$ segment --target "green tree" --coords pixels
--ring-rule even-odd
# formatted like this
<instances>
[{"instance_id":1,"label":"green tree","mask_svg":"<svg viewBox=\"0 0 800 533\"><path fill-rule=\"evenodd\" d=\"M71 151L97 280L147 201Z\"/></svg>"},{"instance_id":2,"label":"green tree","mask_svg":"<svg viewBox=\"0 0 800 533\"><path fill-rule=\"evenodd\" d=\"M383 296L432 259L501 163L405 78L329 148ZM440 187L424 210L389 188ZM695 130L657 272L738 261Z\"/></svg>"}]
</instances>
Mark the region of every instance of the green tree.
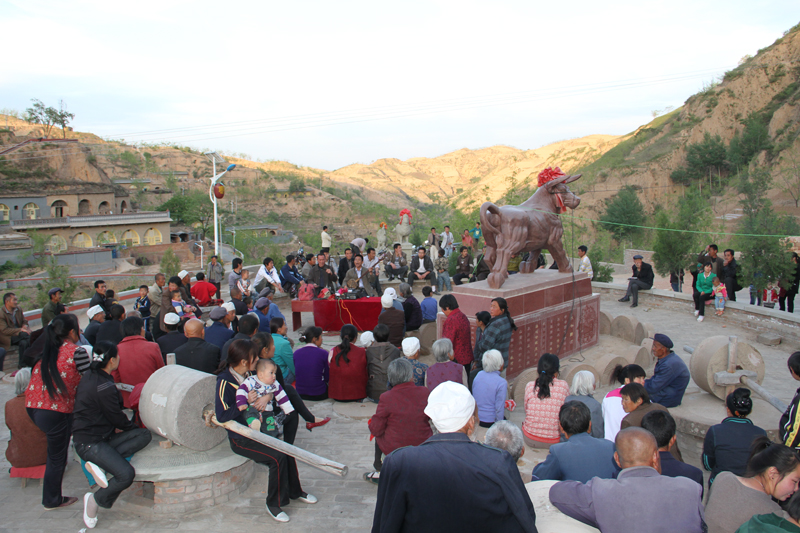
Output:
<instances>
[{"instance_id":1,"label":"green tree","mask_svg":"<svg viewBox=\"0 0 800 533\"><path fill-rule=\"evenodd\" d=\"M33 230L27 233L27 234L31 241L32 245L31 249L22 253L21 256L24 260L29 262L36 267L43 269L47 266L48 261L47 250L47 245L50 240L50 236L35 230Z\"/></svg>"},{"instance_id":2,"label":"green tree","mask_svg":"<svg viewBox=\"0 0 800 533\"><path fill-rule=\"evenodd\" d=\"M182 195L176 195L166 202L157 207L156 210L161 211L169 211L172 219L178 223L193 226L197 225L201 230L203 239L206 235L213 230L213 205L205 193L195 191ZM220 217L228 211L221 208L222 203L218 203L218 213Z\"/></svg>"},{"instance_id":3,"label":"green tree","mask_svg":"<svg viewBox=\"0 0 800 533\"><path fill-rule=\"evenodd\" d=\"M718 178L727 167L726 157L727 153L724 143L719 135L711 136L709 133L705 133L703 141L687 146L686 155L686 166L675 170L670 176L675 183L686 184L707 179L711 182L715 173Z\"/></svg>"},{"instance_id":4,"label":"green tree","mask_svg":"<svg viewBox=\"0 0 800 533\"><path fill-rule=\"evenodd\" d=\"M616 240L620 241L625 238L629 238L641 232L639 228L634 227L643 225L645 221L644 207L638 197L635 187L627 185L613 197L605 200L605 211L600 218L604 228L611 232Z\"/></svg>"},{"instance_id":5,"label":"green tree","mask_svg":"<svg viewBox=\"0 0 800 533\"><path fill-rule=\"evenodd\" d=\"M48 280L45 287L40 283L36 285L39 290L36 294L35 298L37 305L41 308L49 301L48 290L53 287L58 287L63 290L62 301L63 305L68 305L79 286L78 282L70 277L69 267L65 265L59 265L57 257L54 255L46 256L47 274Z\"/></svg>"},{"instance_id":6,"label":"green tree","mask_svg":"<svg viewBox=\"0 0 800 533\"><path fill-rule=\"evenodd\" d=\"M653 259L655 270L664 277L675 271L682 271L692 263L697 250L702 248L701 243L705 242L701 233L691 233L691 231L701 231L709 225L711 214L706 197L701 194L698 189L691 189L684 197L679 199L677 212L671 212L665 209L659 210L655 216L655 226L664 230L657 231L653 248L654 252Z\"/></svg>"},{"instance_id":7,"label":"green tree","mask_svg":"<svg viewBox=\"0 0 800 533\"><path fill-rule=\"evenodd\" d=\"M728 150L728 160L733 167L739 169L744 169L752 160L757 154L763 150L770 150L773 145L769 133L769 119L772 117L766 117L760 113L751 113L746 119L742 121L744 128L741 133L737 132L731 140Z\"/></svg>"},{"instance_id":8,"label":"green tree","mask_svg":"<svg viewBox=\"0 0 800 533\"><path fill-rule=\"evenodd\" d=\"M69 113L63 100L60 100L58 110L51 108L53 115L53 120L54 124L61 126L63 138L66 138L66 130L67 126L70 122L75 117L74 113Z\"/></svg>"},{"instance_id":9,"label":"green tree","mask_svg":"<svg viewBox=\"0 0 800 533\"><path fill-rule=\"evenodd\" d=\"M166 275L167 279L173 276L176 276L181 269L181 264L179 259L172 249L170 247L162 257L160 264L161 271Z\"/></svg>"},{"instance_id":10,"label":"green tree","mask_svg":"<svg viewBox=\"0 0 800 533\"><path fill-rule=\"evenodd\" d=\"M737 236L736 241L736 249L740 250L741 279L743 284L752 283L758 291L766 288L767 284L780 281L785 286L792 278L794 271L794 265L791 261L791 243L782 236L798 234L798 225L792 217L778 215L773 208L771 202L767 197L767 193L771 187L772 178L768 170L763 168L755 168L741 175L738 190L743 197L740 201L744 215L740 220L739 233L752 236ZM772 235L776 237L763 237Z\"/></svg>"},{"instance_id":11,"label":"green tree","mask_svg":"<svg viewBox=\"0 0 800 533\"><path fill-rule=\"evenodd\" d=\"M41 124L44 130L44 134L47 138L54 126L58 111L51 107L46 106L39 99L32 99L33 105L26 109L26 118L28 122L35 124Z\"/></svg>"}]
</instances>

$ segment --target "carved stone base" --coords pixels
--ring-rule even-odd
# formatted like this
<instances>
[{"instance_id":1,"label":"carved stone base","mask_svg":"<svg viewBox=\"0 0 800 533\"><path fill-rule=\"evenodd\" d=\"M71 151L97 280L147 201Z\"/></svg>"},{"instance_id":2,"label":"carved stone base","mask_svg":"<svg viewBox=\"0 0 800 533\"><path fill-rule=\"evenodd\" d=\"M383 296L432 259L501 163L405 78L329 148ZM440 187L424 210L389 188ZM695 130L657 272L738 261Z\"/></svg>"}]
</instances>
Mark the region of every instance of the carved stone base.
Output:
<instances>
[{"instance_id":1,"label":"carved stone base","mask_svg":"<svg viewBox=\"0 0 800 533\"><path fill-rule=\"evenodd\" d=\"M488 311L492 298L501 297L506 300L510 313L518 328L511 339L507 376L509 380L528 368L535 367L542 353L555 353L562 359L581 350L596 345L599 339L600 294L592 294L591 281L586 273L564 274L554 270L538 270L533 273L511 275L500 289L491 289L485 281L453 286L453 293L461 309L468 317L472 326L473 344L475 339L476 312L483 310ZM440 330L444 317L440 315Z\"/></svg>"}]
</instances>

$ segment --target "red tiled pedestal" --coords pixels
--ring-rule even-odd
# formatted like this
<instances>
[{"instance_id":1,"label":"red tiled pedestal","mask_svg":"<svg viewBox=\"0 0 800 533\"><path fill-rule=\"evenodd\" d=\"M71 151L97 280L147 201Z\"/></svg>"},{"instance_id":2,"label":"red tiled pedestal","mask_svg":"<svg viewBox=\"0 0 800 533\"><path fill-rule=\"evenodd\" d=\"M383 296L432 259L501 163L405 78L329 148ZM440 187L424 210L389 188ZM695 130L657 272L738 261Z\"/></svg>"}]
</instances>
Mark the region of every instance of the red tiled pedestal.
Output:
<instances>
[{"instance_id":1,"label":"red tiled pedestal","mask_svg":"<svg viewBox=\"0 0 800 533\"><path fill-rule=\"evenodd\" d=\"M500 289L491 289L485 281L454 286L453 294L456 298L462 311L468 316L472 329L472 339L474 344L476 323L475 314L482 310L488 311L492 298L504 297L518 330L513 334L509 350L509 363L507 371L507 380L515 377L524 370L536 365L541 354L549 352L564 358L580 350L596 345L599 339L599 294L592 295L591 281L586 273L564 274L554 270L538 270L533 273L511 275ZM440 314L439 325L439 335L444 317Z\"/></svg>"}]
</instances>

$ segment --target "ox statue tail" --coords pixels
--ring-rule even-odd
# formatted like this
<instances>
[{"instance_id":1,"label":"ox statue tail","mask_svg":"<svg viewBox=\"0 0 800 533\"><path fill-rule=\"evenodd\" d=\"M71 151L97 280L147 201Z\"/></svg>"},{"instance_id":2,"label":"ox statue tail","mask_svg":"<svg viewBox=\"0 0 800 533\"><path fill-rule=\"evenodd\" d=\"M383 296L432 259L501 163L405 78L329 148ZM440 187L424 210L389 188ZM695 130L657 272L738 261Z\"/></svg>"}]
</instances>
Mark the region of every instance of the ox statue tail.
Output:
<instances>
[{"instance_id":1,"label":"ox statue tail","mask_svg":"<svg viewBox=\"0 0 800 533\"><path fill-rule=\"evenodd\" d=\"M500 208L495 204L491 202L486 202L481 206L480 215L480 220L484 238L487 248L484 259L490 268L493 266L495 259L498 246L497 238L501 233L501 221Z\"/></svg>"}]
</instances>

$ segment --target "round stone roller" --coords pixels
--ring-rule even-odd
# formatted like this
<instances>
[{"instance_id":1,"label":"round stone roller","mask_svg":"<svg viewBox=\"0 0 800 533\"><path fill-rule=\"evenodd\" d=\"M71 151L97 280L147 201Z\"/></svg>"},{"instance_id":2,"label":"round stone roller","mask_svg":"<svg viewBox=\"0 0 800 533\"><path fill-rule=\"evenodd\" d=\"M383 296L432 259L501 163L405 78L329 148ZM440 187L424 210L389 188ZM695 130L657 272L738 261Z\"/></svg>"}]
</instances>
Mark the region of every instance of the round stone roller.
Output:
<instances>
[{"instance_id":1,"label":"round stone roller","mask_svg":"<svg viewBox=\"0 0 800 533\"><path fill-rule=\"evenodd\" d=\"M617 365L626 366L629 364L627 359L616 354L610 353L611 354L606 354L597 360L594 365L600 376L600 380L597 386L598 388L609 384L613 370Z\"/></svg>"},{"instance_id":2,"label":"round stone roller","mask_svg":"<svg viewBox=\"0 0 800 533\"><path fill-rule=\"evenodd\" d=\"M512 396L516 403L518 408L522 407L524 411L524 402L525 390L528 383L536 380L537 376L537 369L535 368L529 368L525 370L515 379L514 383Z\"/></svg>"},{"instance_id":3,"label":"round stone roller","mask_svg":"<svg viewBox=\"0 0 800 533\"><path fill-rule=\"evenodd\" d=\"M613 319L612 315L606 311L599 311L599 334L604 335L611 335L611 326Z\"/></svg>"},{"instance_id":4,"label":"round stone roller","mask_svg":"<svg viewBox=\"0 0 800 533\"><path fill-rule=\"evenodd\" d=\"M637 319L626 315L620 315L615 317L611 324L611 335L625 340L633 344L635 340L635 332L639 322Z\"/></svg>"},{"instance_id":5,"label":"round stone roller","mask_svg":"<svg viewBox=\"0 0 800 533\"><path fill-rule=\"evenodd\" d=\"M577 364L563 367L559 378L564 380L571 386L575 374L580 371L590 371L595 377L595 384L599 387L601 383L600 373L598 371L594 366L586 363Z\"/></svg>"},{"instance_id":6,"label":"round stone roller","mask_svg":"<svg viewBox=\"0 0 800 533\"><path fill-rule=\"evenodd\" d=\"M644 369L646 369L654 366L654 359L651 355L649 350L642 346L629 346L623 351L623 355L630 364L636 364L640 366Z\"/></svg>"},{"instance_id":7,"label":"round stone roller","mask_svg":"<svg viewBox=\"0 0 800 533\"><path fill-rule=\"evenodd\" d=\"M689 366L692 379L701 389L714 395L724 401L726 388L714 384L714 374L721 371L728 371L728 352L729 338L725 336L714 336L705 339L697 346L691 357ZM736 360L736 368L757 372L756 383L762 384L765 372L765 366L761 354L750 345L739 341L737 345Z\"/></svg>"},{"instance_id":8,"label":"round stone roller","mask_svg":"<svg viewBox=\"0 0 800 533\"><path fill-rule=\"evenodd\" d=\"M147 381L142 391L139 407L140 416L145 426L152 431L179 444L196 451L206 451L220 444L226 437L226 431L221 427L210 428L206 426L202 418L203 411L209 409L213 410L216 391L216 376L205 373L179 365L167 365L153 373Z\"/></svg>"}]
</instances>

